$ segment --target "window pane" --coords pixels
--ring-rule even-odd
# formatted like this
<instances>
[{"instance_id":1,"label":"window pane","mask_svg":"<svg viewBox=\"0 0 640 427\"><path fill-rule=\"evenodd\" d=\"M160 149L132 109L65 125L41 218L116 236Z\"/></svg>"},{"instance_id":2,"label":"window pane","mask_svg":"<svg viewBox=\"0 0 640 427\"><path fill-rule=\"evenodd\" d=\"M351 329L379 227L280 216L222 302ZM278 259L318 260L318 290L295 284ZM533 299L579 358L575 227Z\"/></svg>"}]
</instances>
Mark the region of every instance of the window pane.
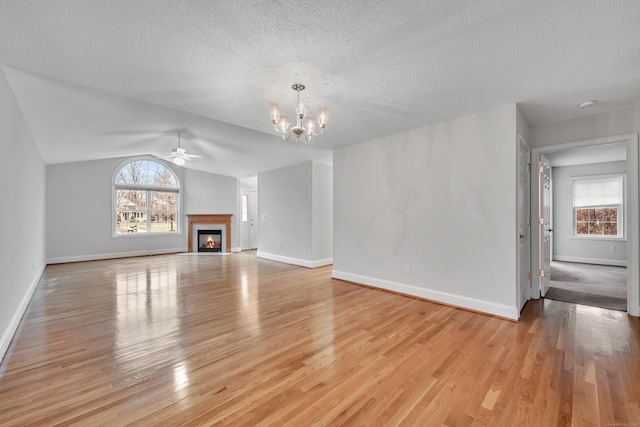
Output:
<instances>
[{"instance_id":1,"label":"window pane","mask_svg":"<svg viewBox=\"0 0 640 427\"><path fill-rule=\"evenodd\" d=\"M576 220L579 221L587 221L588 219L588 209L580 208L578 209L576 209Z\"/></svg>"},{"instance_id":2,"label":"window pane","mask_svg":"<svg viewBox=\"0 0 640 427\"><path fill-rule=\"evenodd\" d=\"M606 235L617 236L618 232L617 231L617 223L605 223L604 226L604 234Z\"/></svg>"},{"instance_id":3,"label":"window pane","mask_svg":"<svg viewBox=\"0 0 640 427\"><path fill-rule=\"evenodd\" d=\"M175 214L168 211L152 211L151 216L151 232L172 232L176 231L176 224L175 220L176 216Z\"/></svg>"},{"instance_id":4,"label":"window pane","mask_svg":"<svg viewBox=\"0 0 640 427\"><path fill-rule=\"evenodd\" d=\"M590 209L590 213L589 211L591 221L603 221L603 214L604 210L601 208L596 208L594 209Z\"/></svg>"},{"instance_id":5,"label":"window pane","mask_svg":"<svg viewBox=\"0 0 640 427\"><path fill-rule=\"evenodd\" d=\"M589 234L588 229L588 223L584 221L581 221L576 223L576 233L580 235L585 235Z\"/></svg>"},{"instance_id":6,"label":"window pane","mask_svg":"<svg viewBox=\"0 0 640 427\"><path fill-rule=\"evenodd\" d=\"M127 164L120 170L116 178L116 184L146 184L146 177L147 161L139 160L141 161L134 161Z\"/></svg>"},{"instance_id":7,"label":"window pane","mask_svg":"<svg viewBox=\"0 0 640 427\"><path fill-rule=\"evenodd\" d=\"M616 208L605 208L604 211L604 221L611 222L617 222L618 218L618 209Z\"/></svg>"},{"instance_id":8,"label":"window pane","mask_svg":"<svg viewBox=\"0 0 640 427\"><path fill-rule=\"evenodd\" d=\"M242 196L242 221L247 223L248 219L248 195L244 194Z\"/></svg>"},{"instance_id":9,"label":"window pane","mask_svg":"<svg viewBox=\"0 0 640 427\"><path fill-rule=\"evenodd\" d=\"M141 231L140 223L146 222L146 192L134 190L117 190L116 197L116 233L129 233ZM146 230L146 224L144 224L144 230Z\"/></svg>"},{"instance_id":10,"label":"window pane","mask_svg":"<svg viewBox=\"0 0 640 427\"><path fill-rule=\"evenodd\" d=\"M176 194L167 192L155 191L150 191L151 205L151 232L172 232L177 230L175 221L177 216L176 205Z\"/></svg>"},{"instance_id":11,"label":"window pane","mask_svg":"<svg viewBox=\"0 0 640 427\"><path fill-rule=\"evenodd\" d=\"M169 169L158 163L154 163L153 185L161 187L177 187L176 179L174 174Z\"/></svg>"},{"instance_id":12,"label":"window pane","mask_svg":"<svg viewBox=\"0 0 640 427\"><path fill-rule=\"evenodd\" d=\"M590 223L589 224L589 234L600 235L604 234L603 233L603 224L600 222L592 222Z\"/></svg>"},{"instance_id":13,"label":"window pane","mask_svg":"<svg viewBox=\"0 0 640 427\"><path fill-rule=\"evenodd\" d=\"M168 168L162 164L157 162L146 160L138 160L126 164L118 173L115 180L115 184L128 184L177 188L177 180L173 172Z\"/></svg>"}]
</instances>

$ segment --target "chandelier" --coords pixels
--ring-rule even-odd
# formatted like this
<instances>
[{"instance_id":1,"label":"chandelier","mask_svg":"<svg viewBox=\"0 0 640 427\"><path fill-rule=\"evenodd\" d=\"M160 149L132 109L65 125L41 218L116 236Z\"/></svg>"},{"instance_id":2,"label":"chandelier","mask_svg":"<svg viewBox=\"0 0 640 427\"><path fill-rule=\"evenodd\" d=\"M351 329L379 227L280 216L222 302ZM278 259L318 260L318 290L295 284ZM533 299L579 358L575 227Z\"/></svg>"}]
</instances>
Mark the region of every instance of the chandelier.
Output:
<instances>
[{"instance_id":1,"label":"chandelier","mask_svg":"<svg viewBox=\"0 0 640 427\"><path fill-rule=\"evenodd\" d=\"M315 132L316 126L316 120L314 116L310 115L306 115L306 106L300 102L300 92L306 88L303 84L297 83L292 86L293 90L297 91L296 116L296 123L289 123L289 119L288 115L280 113L280 104L276 102L269 103L269 111L271 119L277 132L282 135L283 140L287 141L290 137L294 133L298 141L303 134L306 142L310 142L312 136L318 136L323 133L326 123L328 115L328 108L324 106L319 107L318 112L317 122L320 128L318 133Z\"/></svg>"}]
</instances>

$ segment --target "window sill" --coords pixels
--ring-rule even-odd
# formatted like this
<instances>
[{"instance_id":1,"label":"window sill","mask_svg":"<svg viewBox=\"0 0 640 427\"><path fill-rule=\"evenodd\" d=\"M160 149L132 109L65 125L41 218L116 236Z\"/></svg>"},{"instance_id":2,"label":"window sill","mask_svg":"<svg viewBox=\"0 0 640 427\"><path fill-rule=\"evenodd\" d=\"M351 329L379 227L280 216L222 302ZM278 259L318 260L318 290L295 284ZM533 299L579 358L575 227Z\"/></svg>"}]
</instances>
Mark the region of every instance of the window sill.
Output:
<instances>
[{"instance_id":1,"label":"window sill","mask_svg":"<svg viewBox=\"0 0 640 427\"><path fill-rule=\"evenodd\" d=\"M136 232L124 233L112 234L112 238L131 238L148 237L167 236L171 236L182 235L182 232L174 231L176 232L142 232L138 231Z\"/></svg>"},{"instance_id":2,"label":"window sill","mask_svg":"<svg viewBox=\"0 0 640 427\"><path fill-rule=\"evenodd\" d=\"M622 242L620 241L626 242L626 238L625 237L603 236L580 236L574 235L570 237L570 239L575 240L579 240L600 241L611 241Z\"/></svg>"}]
</instances>

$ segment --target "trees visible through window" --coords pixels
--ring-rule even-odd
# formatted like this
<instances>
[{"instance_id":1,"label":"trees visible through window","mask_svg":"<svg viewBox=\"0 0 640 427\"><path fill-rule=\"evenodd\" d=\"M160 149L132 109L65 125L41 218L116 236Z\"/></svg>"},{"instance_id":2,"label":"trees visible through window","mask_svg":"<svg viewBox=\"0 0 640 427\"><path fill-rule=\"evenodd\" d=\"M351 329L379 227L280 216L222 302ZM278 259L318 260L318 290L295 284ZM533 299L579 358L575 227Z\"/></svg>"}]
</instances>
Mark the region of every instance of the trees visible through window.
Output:
<instances>
[{"instance_id":1,"label":"trees visible through window","mask_svg":"<svg viewBox=\"0 0 640 427\"><path fill-rule=\"evenodd\" d=\"M133 161L126 164L116 173L114 181L115 205L115 234L142 233L170 233L178 231L179 186L175 174L166 166L158 162L146 159Z\"/></svg>"},{"instance_id":2,"label":"trees visible through window","mask_svg":"<svg viewBox=\"0 0 640 427\"><path fill-rule=\"evenodd\" d=\"M624 175L619 175L596 178L592 177L572 179L572 187L574 235L584 237L623 238L622 221L622 213L624 194Z\"/></svg>"},{"instance_id":3,"label":"trees visible through window","mask_svg":"<svg viewBox=\"0 0 640 427\"><path fill-rule=\"evenodd\" d=\"M576 209L576 235L593 235L618 236L618 214L619 208L615 207L600 207L596 208L580 208Z\"/></svg>"}]
</instances>

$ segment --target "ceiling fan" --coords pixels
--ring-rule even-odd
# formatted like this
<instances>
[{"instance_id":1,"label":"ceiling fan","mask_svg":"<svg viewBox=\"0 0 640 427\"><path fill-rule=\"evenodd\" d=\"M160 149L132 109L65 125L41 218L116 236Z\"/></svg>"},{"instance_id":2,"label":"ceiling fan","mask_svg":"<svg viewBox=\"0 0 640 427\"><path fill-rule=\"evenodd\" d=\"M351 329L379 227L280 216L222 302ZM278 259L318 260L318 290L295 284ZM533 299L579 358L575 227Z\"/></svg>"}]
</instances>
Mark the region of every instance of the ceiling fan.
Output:
<instances>
[{"instance_id":1,"label":"ceiling fan","mask_svg":"<svg viewBox=\"0 0 640 427\"><path fill-rule=\"evenodd\" d=\"M174 164L181 166L185 164L188 159L190 161L196 158L202 158L203 156L191 154L187 154L185 149L181 148L181 135L182 134L178 133L178 146L172 149L171 152L164 158L171 159Z\"/></svg>"}]
</instances>

